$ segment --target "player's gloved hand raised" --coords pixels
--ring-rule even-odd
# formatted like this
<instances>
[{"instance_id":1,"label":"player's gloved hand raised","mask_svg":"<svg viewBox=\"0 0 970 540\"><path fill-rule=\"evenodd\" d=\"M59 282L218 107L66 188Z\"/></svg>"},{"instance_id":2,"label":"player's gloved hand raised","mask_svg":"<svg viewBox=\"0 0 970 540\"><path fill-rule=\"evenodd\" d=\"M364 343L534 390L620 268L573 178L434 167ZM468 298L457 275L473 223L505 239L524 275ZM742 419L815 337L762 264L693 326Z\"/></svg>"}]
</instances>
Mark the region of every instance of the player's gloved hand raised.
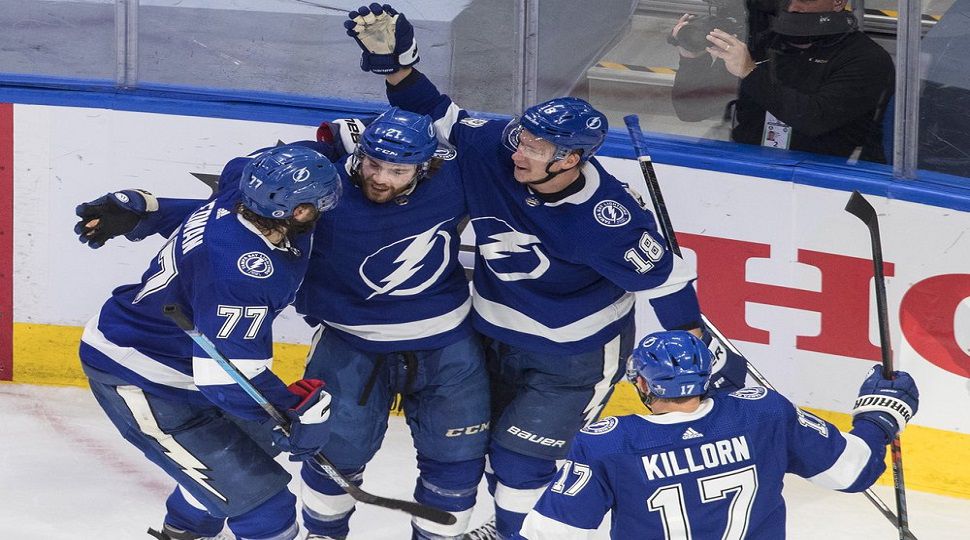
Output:
<instances>
[{"instance_id":1,"label":"player's gloved hand raised","mask_svg":"<svg viewBox=\"0 0 970 540\"><path fill-rule=\"evenodd\" d=\"M419 60L413 27L403 14L399 13L389 5L373 3L366 7L361 6L358 10L349 12L348 16L350 20L343 22L348 35L355 39L362 50L361 70L385 75L397 72L400 68L415 65Z\"/></svg>"},{"instance_id":2,"label":"player's gloved hand raised","mask_svg":"<svg viewBox=\"0 0 970 540\"><path fill-rule=\"evenodd\" d=\"M330 429L326 422L330 415L331 395L323 390L324 382L316 379L302 379L291 384L288 389L302 400L299 403L285 412L291 421L289 437L279 429L273 431L274 444L282 450L291 454L290 461L299 461L310 459L328 441Z\"/></svg>"},{"instance_id":3,"label":"player's gloved hand raised","mask_svg":"<svg viewBox=\"0 0 970 540\"><path fill-rule=\"evenodd\" d=\"M884 379L880 365L871 369L861 387L852 412L854 418L873 422L885 432L887 440L891 440L901 433L918 408L919 392L914 380L907 372L895 371L893 379Z\"/></svg>"},{"instance_id":4,"label":"player's gloved hand raised","mask_svg":"<svg viewBox=\"0 0 970 540\"><path fill-rule=\"evenodd\" d=\"M136 189L130 189L107 194L92 201L80 204L76 208L76 215L81 218L75 226L74 230L80 241L95 249L104 245L107 240L131 232L147 214L158 210L158 201L150 192Z\"/></svg>"},{"instance_id":5,"label":"player's gloved hand raised","mask_svg":"<svg viewBox=\"0 0 970 540\"><path fill-rule=\"evenodd\" d=\"M706 328L702 328L702 340L707 346L712 355L712 365L709 390L719 392L732 392L745 387L747 371L747 362L745 358L728 347L716 336Z\"/></svg>"}]
</instances>

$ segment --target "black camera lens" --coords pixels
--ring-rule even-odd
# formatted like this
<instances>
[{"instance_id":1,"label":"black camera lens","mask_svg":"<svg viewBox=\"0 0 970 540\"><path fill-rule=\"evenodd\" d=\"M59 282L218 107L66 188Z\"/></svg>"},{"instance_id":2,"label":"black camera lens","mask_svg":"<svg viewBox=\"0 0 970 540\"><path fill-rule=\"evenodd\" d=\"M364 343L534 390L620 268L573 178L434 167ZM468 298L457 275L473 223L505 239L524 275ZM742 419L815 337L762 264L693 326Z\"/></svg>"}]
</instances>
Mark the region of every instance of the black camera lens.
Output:
<instances>
[{"instance_id":1,"label":"black camera lens","mask_svg":"<svg viewBox=\"0 0 970 540\"><path fill-rule=\"evenodd\" d=\"M678 31L676 39L677 45L690 52L695 53L702 53L710 44L706 37L714 27L711 18L706 16L693 18Z\"/></svg>"}]
</instances>

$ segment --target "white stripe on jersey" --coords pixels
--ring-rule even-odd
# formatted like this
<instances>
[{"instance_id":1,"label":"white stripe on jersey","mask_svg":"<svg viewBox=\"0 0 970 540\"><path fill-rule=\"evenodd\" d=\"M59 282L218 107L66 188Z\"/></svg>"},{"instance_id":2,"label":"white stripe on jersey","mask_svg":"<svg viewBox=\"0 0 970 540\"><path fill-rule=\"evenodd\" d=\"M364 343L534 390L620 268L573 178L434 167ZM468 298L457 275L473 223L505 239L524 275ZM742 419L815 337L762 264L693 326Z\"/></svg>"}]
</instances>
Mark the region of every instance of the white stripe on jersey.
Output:
<instances>
[{"instance_id":1,"label":"white stripe on jersey","mask_svg":"<svg viewBox=\"0 0 970 540\"><path fill-rule=\"evenodd\" d=\"M443 116L432 123L439 138L445 141L450 140L451 132L454 125L458 120L458 115L463 110L453 102L451 102L448 107Z\"/></svg>"},{"instance_id":2,"label":"white stripe on jersey","mask_svg":"<svg viewBox=\"0 0 970 540\"><path fill-rule=\"evenodd\" d=\"M832 466L808 479L813 483L822 487L834 490L846 489L854 483L866 466L871 456L871 449L861 438L849 433L843 433L846 445L842 453Z\"/></svg>"},{"instance_id":3,"label":"white stripe on jersey","mask_svg":"<svg viewBox=\"0 0 970 540\"><path fill-rule=\"evenodd\" d=\"M238 383L214 360L207 356L201 357L193 356L192 363L195 383L199 386L230 385ZM247 379L252 379L272 367L273 359L229 359L231 363L239 369Z\"/></svg>"},{"instance_id":4,"label":"white stripe on jersey","mask_svg":"<svg viewBox=\"0 0 970 540\"><path fill-rule=\"evenodd\" d=\"M603 366L602 377L599 382L595 385L593 395L590 401L584 409L585 425L587 426L594 421L596 417L605 405L604 401L608 392L612 387L612 380L619 368L620 363L619 359L620 349L620 334L603 346Z\"/></svg>"},{"instance_id":5,"label":"white stripe on jersey","mask_svg":"<svg viewBox=\"0 0 970 540\"><path fill-rule=\"evenodd\" d=\"M549 518L534 510L529 512L524 521L520 533L526 540L542 540L547 539L552 540L589 539L595 530L584 529L578 528Z\"/></svg>"},{"instance_id":6,"label":"white stripe on jersey","mask_svg":"<svg viewBox=\"0 0 970 540\"><path fill-rule=\"evenodd\" d=\"M663 297L677 292L689 285L691 281L697 278L696 272L692 266L688 264L681 258L675 255L673 258L673 268L664 283L656 287L645 290L637 291L638 295L645 299L653 299Z\"/></svg>"},{"instance_id":7,"label":"white stripe on jersey","mask_svg":"<svg viewBox=\"0 0 970 540\"><path fill-rule=\"evenodd\" d=\"M477 313L490 324L517 332L535 335L559 343L570 343L590 337L607 326L625 317L633 307L635 302L635 295L631 293L624 294L617 301L590 315L559 328L551 328L510 307L483 298L473 290L473 304Z\"/></svg>"},{"instance_id":8,"label":"white stripe on jersey","mask_svg":"<svg viewBox=\"0 0 970 540\"><path fill-rule=\"evenodd\" d=\"M100 317L100 310L86 325L81 340L120 365L153 383L184 390L199 391L192 377L177 370L163 364L131 347L125 347L117 345L107 339L99 329L98 324Z\"/></svg>"},{"instance_id":9,"label":"white stripe on jersey","mask_svg":"<svg viewBox=\"0 0 970 540\"><path fill-rule=\"evenodd\" d=\"M347 325L329 321L323 321L328 326L343 331L368 341L377 342L387 342L420 339L431 337L444 333L458 326L465 320L471 309L472 302L469 297L462 305L448 313L425 319L401 323L364 325Z\"/></svg>"}]
</instances>

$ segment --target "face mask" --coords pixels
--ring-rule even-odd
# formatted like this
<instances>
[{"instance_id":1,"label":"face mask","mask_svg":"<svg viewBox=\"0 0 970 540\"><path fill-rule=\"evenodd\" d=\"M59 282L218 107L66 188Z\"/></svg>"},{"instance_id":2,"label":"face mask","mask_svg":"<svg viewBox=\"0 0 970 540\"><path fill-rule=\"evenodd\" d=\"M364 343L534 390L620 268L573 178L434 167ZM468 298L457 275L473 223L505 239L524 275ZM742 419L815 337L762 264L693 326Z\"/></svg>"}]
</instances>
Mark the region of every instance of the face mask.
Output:
<instances>
[{"instance_id":1,"label":"face mask","mask_svg":"<svg viewBox=\"0 0 970 540\"><path fill-rule=\"evenodd\" d=\"M815 38L842 35L857 30L857 22L854 16L849 12L795 13L783 11L772 17L771 30L778 34L788 37L788 41L794 43L809 43Z\"/></svg>"}]
</instances>

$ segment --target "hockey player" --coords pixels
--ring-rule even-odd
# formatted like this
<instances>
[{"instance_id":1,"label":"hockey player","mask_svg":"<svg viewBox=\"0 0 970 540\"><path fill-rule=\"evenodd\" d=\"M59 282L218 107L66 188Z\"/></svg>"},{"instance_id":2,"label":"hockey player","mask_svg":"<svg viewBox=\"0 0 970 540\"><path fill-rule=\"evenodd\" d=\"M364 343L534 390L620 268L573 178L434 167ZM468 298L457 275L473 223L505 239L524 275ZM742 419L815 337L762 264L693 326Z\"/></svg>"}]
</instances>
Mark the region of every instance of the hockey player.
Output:
<instances>
[{"instance_id":1,"label":"hockey player","mask_svg":"<svg viewBox=\"0 0 970 540\"><path fill-rule=\"evenodd\" d=\"M480 341L468 318L471 302L463 268L458 264L459 222L467 213L454 150L438 143L428 117L391 108L365 127L358 121L335 121L334 155L350 153L336 163L345 190L340 206L320 219L306 278L294 306L313 324L320 324L312 346L305 377L324 379L333 398L330 442L321 450L342 472L360 482L364 467L381 446L393 393L402 393L404 411L417 449L420 474L415 490L416 501L455 513L458 523L449 527L417 519L413 523L415 538L451 538L465 533L483 472L489 420L488 383ZM355 501L310 462L304 463L303 519L311 538L346 538ZM151 232L150 222L165 221L166 206L180 208L179 201L165 200L157 213L134 209L135 220L110 217L112 235L126 233L138 237Z\"/></svg>"},{"instance_id":2,"label":"hockey player","mask_svg":"<svg viewBox=\"0 0 970 540\"><path fill-rule=\"evenodd\" d=\"M179 484L169 497L163 530L150 532L161 540L186 540L217 537L227 520L230 530L241 539L290 540L298 536L294 495L286 488L291 477L273 458L283 448L294 460L310 458L327 439L330 399L319 380L303 379L287 387L269 368L272 362L272 321L292 301L305 272L312 242L311 230L322 213L333 210L342 189L335 168L323 155L303 147L283 146L250 157L231 160L222 171L222 182L230 186L182 220L138 283L119 287L86 326L81 341L79 356L95 397L122 435ZM277 408L287 413L292 422L289 438L272 428L268 415L184 332L162 314L162 306L176 303ZM126 203L138 198L146 208L155 208L157 201L145 192L124 191L106 195L98 204ZM95 221L87 232L98 229Z\"/></svg>"},{"instance_id":3,"label":"hockey player","mask_svg":"<svg viewBox=\"0 0 970 540\"><path fill-rule=\"evenodd\" d=\"M700 314L689 268L666 248L653 217L636 194L610 174L593 157L607 136L607 119L586 102L576 98L557 98L530 108L511 122L473 118L438 91L426 77L411 67L419 60L410 22L390 6L374 4L351 13L345 27L362 48L361 69L386 75L390 104L434 117L439 136L455 144L477 245L473 283L473 323L485 339L492 394L492 438L489 449L489 487L495 498L497 535L502 538L511 537L555 473L555 461L564 457L570 440L581 427L595 419L621 377L624 363L634 344L634 295L629 291L644 291L660 328L700 330ZM744 367L743 362L719 373L720 383L743 387Z\"/></svg>"},{"instance_id":4,"label":"hockey player","mask_svg":"<svg viewBox=\"0 0 970 540\"><path fill-rule=\"evenodd\" d=\"M628 362L627 376L652 414L606 418L581 430L556 478L524 522L520 535L530 540L590 538L607 511L611 511L611 538L655 539L785 538L785 506L781 491L785 473L797 474L822 487L848 492L864 491L884 472L885 448L918 409L918 390L911 376L897 371L893 380L884 379L878 366L872 369L860 388L851 433L842 433L833 425L796 407L780 394L762 387L748 387L729 394L707 395L712 356L704 345L687 332L659 332L643 339Z\"/></svg>"}]
</instances>

